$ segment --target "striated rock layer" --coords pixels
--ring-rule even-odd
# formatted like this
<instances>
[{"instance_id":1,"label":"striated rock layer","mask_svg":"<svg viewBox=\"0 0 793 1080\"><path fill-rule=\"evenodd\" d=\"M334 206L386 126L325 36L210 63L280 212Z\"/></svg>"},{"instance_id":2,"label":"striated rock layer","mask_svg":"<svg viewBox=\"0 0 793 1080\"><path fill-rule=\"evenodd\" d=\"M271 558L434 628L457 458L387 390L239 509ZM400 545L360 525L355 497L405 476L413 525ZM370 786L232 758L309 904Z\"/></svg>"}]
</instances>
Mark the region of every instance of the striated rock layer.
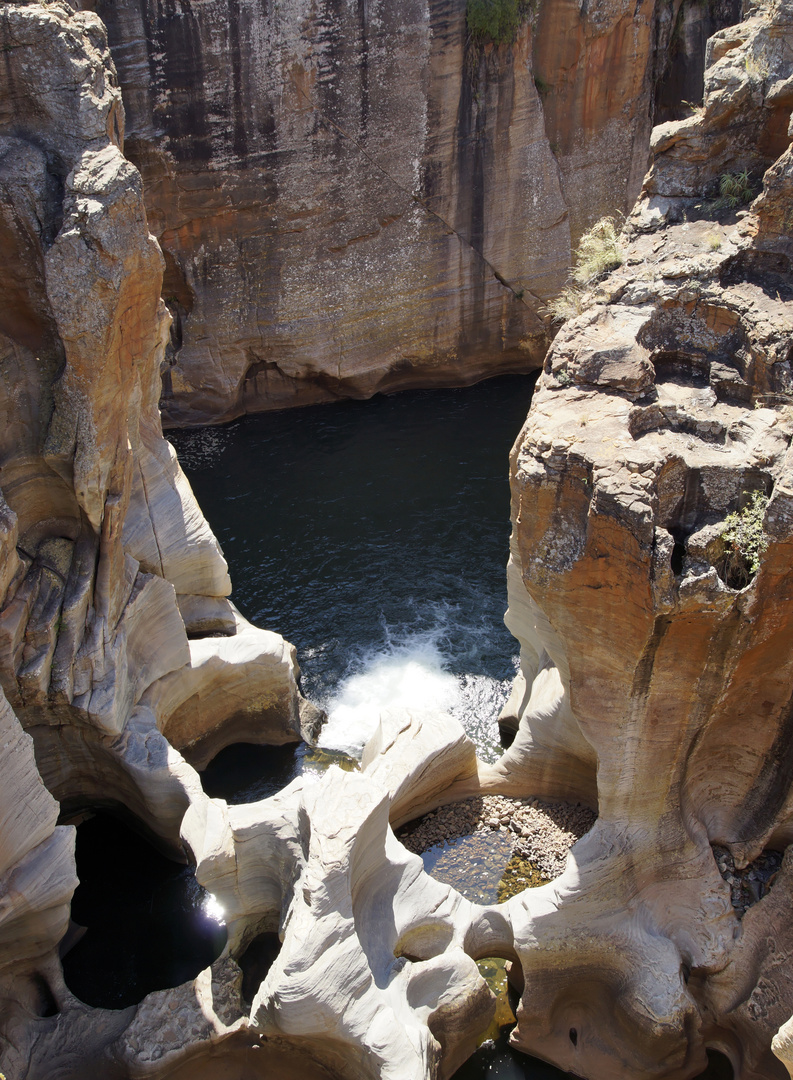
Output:
<instances>
[{"instance_id":1,"label":"striated rock layer","mask_svg":"<svg viewBox=\"0 0 793 1080\"><path fill-rule=\"evenodd\" d=\"M122 154L124 116L103 27L97 16L57 3L4 5L0 34L4 59L0 82L0 416L0 714L3 736L0 986L3 1041L12 1058L6 1074L20 1077L27 1019L48 1016L69 1001L54 951L68 924L68 903L74 886L73 829L56 827L57 798L67 813L88 805L121 806L181 859L180 822L201 784L174 747L221 746L242 736L265 742L298 741L302 709L306 722L317 720L298 694L293 650L278 637L245 624L226 599L231 586L224 558L162 433L158 413L159 371L170 320L161 298L162 256L146 222L140 175ZM188 635L209 633L221 637L190 641Z\"/></svg>"},{"instance_id":2,"label":"striated rock layer","mask_svg":"<svg viewBox=\"0 0 793 1080\"><path fill-rule=\"evenodd\" d=\"M697 1077L713 1048L729 1056L738 1080L782 1079L790 1061L792 824L790 752L793 356L789 223L793 149L780 147L779 124L793 73L793 7L788 0L711 39L702 112L655 131L656 156L625 239L624 265L591 291L553 345L512 458L514 532L508 622L521 644L521 671L503 721L518 731L500 762L484 767L457 722L444 715L385 712L356 772L297 779L274 797L238 807L205 796L194 768L235 738L282 743L320 720L298 695L292 650L280 638L248 626L229 603L225 562L159 429L156 400L168 320L159 298L162 263L143 210L139 175L121 153L124 117L101 22L58 1L4 6L0 174L2 210L0 441L0 749L0 1070L10 1079L283 1077L405 1080L450 1078L492 1019L496 1003L475 961L492 955L507 959L522 996L512 1043L591 1080ZM118 803L175 855L187 858L226 911L228 944L221 958L194 979L121 1010L90 1009L68 992L56 949L69 945L69 900L75 884L71 826L57 826L57 797L65 812ZM476 905L429 876L391 830L436 806L484 792L583 803L599 813L555 880L495 905ZM708 197L720 170L764 170L761 194L743 216L721 214ZM756 563L731 558L723 535L729 515L749 508L767 537Z\"/></svg>"},{"instance_id":3,"label":"striated rock layer","mask_svg":"<svg viewBox=\"0 0 793 1080\"><path fill-rule=\"evenodd\" d=\"M788 237L776 231L792 153L786 148L748 215L721 214L712 201L712 181L728 170L762 170L779 144L779 109L790 111L793 7L777 2L769 11L710 39L704 110L694 118L664 125L652 137L657 153L625 244L624 265L591 294L587 308L563 328L550 350L529 417L512 453L514 544L509 622L522 644L522 679L509 711L521 723L515 743L496 769L519 768L522 784L598 802L599 822L572 852L577 875L556 909L517 930L515 944L527 981L544 978L545 994L524 995L513 1041L586 1077L691 1076L704 1066L705 1045L727 1054L739 1078L785 1076L771 1052L772 1036L793 1010L790 859L793 817L789 726L792 713L793 655L790 648L793 527L791 476L793 295ZM729 562L724 533L727 515L756 507L768 542L757 569ZM715 844L748 871L775 852L780 868L767 893L757 887L747 910L732 907L726 860L716 861ZM763 57L762 78L750 58Z\"/></svg>"},{"instance_id":4,"label":"striated rock layer","mask_svg":"<svg viewBox=\"0 0 793 1080\"><path fill-rule=\"evenodd\" d=\"M105 19L127 109L128 153L144 174L148 217L166 256L164 296L175 320L164 372L164 419L175 425L222 421L243 413L419 386L462 385L495 373L538 368L549 341L538 311L560 289L570 262L570 243L599 215L630 208L644 175L656 91L683 67L692 97L702 70L702 34L738 17L734 0L707 8L684 0L634 5L602 0L590 11L562 0L543 2L521 28L513 45L474 47L467 35L464 0L404 0L354 4L212 0L199 4L93 0L89 5Z\"/></svg>"}]
</instances>

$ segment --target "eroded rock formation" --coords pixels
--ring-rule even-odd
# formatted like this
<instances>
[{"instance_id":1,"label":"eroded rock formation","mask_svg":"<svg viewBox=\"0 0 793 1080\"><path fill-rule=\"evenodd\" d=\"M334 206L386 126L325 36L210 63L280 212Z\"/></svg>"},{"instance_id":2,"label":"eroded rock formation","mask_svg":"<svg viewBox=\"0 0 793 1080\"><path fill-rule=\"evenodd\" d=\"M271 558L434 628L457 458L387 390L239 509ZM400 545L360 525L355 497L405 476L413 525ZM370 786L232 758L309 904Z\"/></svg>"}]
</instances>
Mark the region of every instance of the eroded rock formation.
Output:
<instances>
[{"instance_id":1,"label":"eroded rock formation","mask_svg":"<svg viewBox=\"0 0 793 1080\"><path fill-rule=\"evenodd\" d=\"M175 319L164 377L163 415L170 424L218 421L252 411L421 386L465 384L495 373L536 368L547 347L546 328L536 312L563 284L573 240L601 214L630 208L644 176L656 90L686 74L686 92L695 97L702 69L702 34L738 17L734 0L707 8L688 2L600 3L592 11L555 0L540 3L512 45L475 47L467 38L464 0L351 4L214 0L198 5L85 0L106 21L127 109L128 153L144 175L149 220L166 256L164 295Z\"/></svg>"},{"instance_id":2,"label":"eroded rock formation","mask_svg":"<svg viewBox=\"0 0 793 1080\"><path fill-rule=\"evenodd\" d=\"M168 319L159 298L162 263L143 210L139 175L123 156L120 99L100 20L57 2L4 6L0 181L3 185L2 356L0 659L3 784L0 790L0 1067L7 1077L216 1078L229 1076L445 1078L468 1056L495 1007L475 960L492 955L509 959L522 992L514 1043L592 1080L696 1077L713 1047L730 1057L737 1080L781 1078L789 1053L791 927L790 573L793 538L790 239L791 150L780 151L780 119L793 69L793 14L783 2L712 40L703 110L656 133L656 156L625 240L624 264L593 290L553 344L513 458L514 525L509 623L521 643L522 669L507 711L517 737L499 763L484 767L457 722L441 715L385 714L356 774L332 769L317 783L300 778L272 798L236 807L205 796L194 768L234 738L282 742L318 720L298 696L290 646L244 623L228 602L226 565L159 428L156 401ZM89 1008L68 992L58 957L74 886L73 829L58 825L54 795L65 811L117 800L175 854L185 852L227 913L228 945L222 957L193 980L118 1011ZM599 812L595 826L574 846L560 878L496 905L475 905L430 877L391 829L440 803L486 792L580 800ZM727 564L723 533L728 514L759 506L768 546L739 581ZM714 220L709 188L722 170L764 170L763 191L744 215ZM752 867L760 857L764 878L753 890ZM744 132L760 125L756 151Z\"/></svg>"},{"instance_id":3,"label":"eroded rock formation","mask_svg":"<svg viewBox=\"0 0 793 1080\"><path fill-rule=\"evenodd\" d=\"M121 804L181 857L180 820L201 783L173 747L199 743L211 732L214 746L234 740L245 726L248 738L270 741L301 738L300 704L293 653L279 638L244 624L225 598L231 588L224 558L161 431L158 411L159 371L170 319L160 297L163 259L146 223L139 173L122 155L123 109L102 25L97 15L54 4L4 4L0 26L4 61L0 84L0 233L3 256L0 285L0 625L3 744L3 995L17 1003L3 1009L4 1037L14 1049L9 1075L20 1075L26 1040L22 1014L35 1018L40 998L48 1011L68 1000L53 951L68 922L68 901L75 883L71 829L54 827L58 800L65 811L85 805ZM34 737L37 771L18 722ZM208 644L187 635L222 633ZM186 709L193 724L179 726ZM244 703L236 688L246 682Z\"/></svg>"},{"instance_id":4,"label":"eroded rock formation","mask_svg":"<svg viewBox=\"0 0 793 1080\"><path fill-rule=\"evenodd\" d=\"M524 999L514 1037L519 1045L587 1076L694 1075L705 1044L727 1053L741 1078L781 1075L769 1049L773 1034L791 1012L790 931L783 915L791 900L788 853L770 891L744 913L734 910L712 846L723 845L742 868L770 849L784 852L791 838L789 589L791 560L791 321L789 239L777 229L790 152L785 150L748 215L713 221L713 181L731 170L763 170L779 146L780 109L790 113L792 9L783 3L710 40L704 109L693 118L662 126L652 137L657 152L625 246L624 261L554 343L513 458L515 544L511 581L511 624L522 641L525 683L512 709L522 720L516 743L497 768L507 770L516 758L523 783L591 799L596 786L600 819L574 851L578 882L556 909L515 936L525 976L553 969L554 992ZM761 505L768 545L756 574L730 577L722 538L728 514ZM762 78L752 58L763 58Z\"/></svg>"}]
</instances>

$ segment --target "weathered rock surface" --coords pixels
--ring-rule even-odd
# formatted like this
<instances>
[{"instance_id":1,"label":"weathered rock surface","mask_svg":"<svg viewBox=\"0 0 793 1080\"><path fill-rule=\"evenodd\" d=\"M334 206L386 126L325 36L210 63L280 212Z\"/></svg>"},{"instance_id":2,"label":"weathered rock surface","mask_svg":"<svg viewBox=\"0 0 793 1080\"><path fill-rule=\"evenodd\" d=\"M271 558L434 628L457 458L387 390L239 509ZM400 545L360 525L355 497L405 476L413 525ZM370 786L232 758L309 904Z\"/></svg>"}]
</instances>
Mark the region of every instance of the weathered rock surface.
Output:
<instances>
[{"instance_id":1,"label":"weathered rock surface","mask_svg":"<svg viewBox=\"0 0 793 1080\"><path fill-rule=\"evenodd\" d=\"M746 218L724 222L701 219L626 239L625 262L593 295L590 307L562 329L546 361L530 414L513 451L514 568L508 621L521 639L524 678L509 710L521 723L515 745L495 767L546 794L551 789L598 804L598 824L573 850L574 862L557 884L557 904L536 924L515 922L515 945L528 984L553 970L553 993L524 997L513 1037L515 1044L587 1077L691 1076L704 1066L705 1045L726 1053L740 1078L782 1076L771 1052L771 1037L791 1013L790 930L779 915L791 903L789 853L769 890L756 890L756 902L735 909L712 848L720 844L740 868L762 863L768 850L784 851L793 834L788 738L793 655L789 649L791 571L790 446L793 429L790 360L793 330L787 237L775 234L788 151ZM778 125L776 106L757 99L753 68L735 57L766 53L780 80L790 76L790 6L778 3L766 15L712 38L703 114L653 133L657 154L634 220L642 229L670 214L676 199L706 199L708 181L726 168L763 168ZM725 571L723 533L726 516L745 507L756 490L770 498L762 514L768 545L757 572L733 581ZM744 126L754 123L754 149Z\"/></svg>"},{"instance_id":2,"label":"weathered rock surface","mask_svg":"<svg viewBox=\"0 0 793 1080\"><path fill-rule=\"evenodd\" d=\"M285 740L318 719L298 699L292 651L274 636L247 626L228 603L226 565L159 430L155 399L168 319L158 299L161 263L143 211L139 176L120 153L123 118L100 22L57 1L4 8L1 99L14 107L3 119L3 271L0 460L0 661L3 786L0 792L0 1068L10 1077L128 1076L151 1080L253 1076L445 1078L468 1056L495 1007L475 960L494 955L510 960L524 986L513 1043L592 1080L696 1077L713 1047L730 1057L738 1080L782 1077L793 998L790 970L793 807L790 780L793 375L789 236L783 235L792 166L788 148L767 173L764 191L743 219L683 221L682 211L707 195L684 185L710 182L701 162L730 144L749 156L742 126L760 123L758 150L744 167L762 169L778 133L780 96L756 100L753 65L718 67L732 51L757 58L767 41L776 86L790 78L791 8L779 3L712 47L704 111L688 156L684 137L662 142L626 245L625 260L555 340L513 457L514 522L509 623L521 645L522 668L505 719L518 735L496 765L480 766L460 726L446 716L385 714L356 774L331 769L318 783L299 778L273 798L237 807L207 797L178 747L199 764L230 739L264 736L253 717L267 715L267 738ZM90 1009L68 993L56 953L74 883L70 828L56 827L55 794L68 814L86 804L120 801L163 842L185 850L228 915L226 954L190 983L153 994L127 1010ZM496 905L477 906L429 876L390 827L448 801L483 793L579 802L599 812L556 880ZM758 491L768 547L740 581L726 567L721 532ZM620 39L630 27L613 11L604 22Z\"/></svg>"},{"instance_id":3,"label":"weathered rock surface","mask_svg":"<svg viewBox=\"0 0 793 1080\"><path fill-rule=\"evenodd\" d=\"M244 0L168 6L122 0L85 2L105 19L127 109L128 152L144 176L149 219L166 256L164 295L175 319L164 379L164 417L173 424L219 421L252 411L421 386L465 384L495 373L538 367L548 342L538 309L561 288L570 260L570 243L598 216L631 206L644 176L656 88L679 67L695 85L702 75L703 33L738 18L735 2L711 6L704 15L697 3L600 3L592 11L558 0L542 4L512 45L473 47L467 36L464 0L343 5L292 0L275 6Z\"/></svg>"},{"instance_id":4,"label":"weathered rock surface","mask_svg":"<svg viewBox=\"0 0 793 1080\"><path fill-rule=\"evenodd\" d=\"M180 824L190 801L202 795L199 779L160 731L189 701L193 718L211 706L214 745L232 741L238 714L261 741L299 740L301 705L292 650L278 636L257 630L235 615L225 596L231 589L224 558L162 433L158 414L159 372L170 319L160 297L163 259L147 225L139 173L122 155L124 110L99 17L56 3L3 5L0 33L4 60L0 81L0 251L0 669L3 771L0 965L4 981L3 1045L22 1055L38 1019L70 1002L53 950L68 925L68 902L75 884L72 828L55 828L58 798L67 816L84 805L122 805L181 859ZM146 704L165 677L171 710L158 715ZM189 642L187 634L220 628L231 637ZM207 667L215 673L215 699L205 686ZM243 707L235 690L244 679L250 691ZM39 772L20 724L32 735Z\"/></svg>"}]
</instances>

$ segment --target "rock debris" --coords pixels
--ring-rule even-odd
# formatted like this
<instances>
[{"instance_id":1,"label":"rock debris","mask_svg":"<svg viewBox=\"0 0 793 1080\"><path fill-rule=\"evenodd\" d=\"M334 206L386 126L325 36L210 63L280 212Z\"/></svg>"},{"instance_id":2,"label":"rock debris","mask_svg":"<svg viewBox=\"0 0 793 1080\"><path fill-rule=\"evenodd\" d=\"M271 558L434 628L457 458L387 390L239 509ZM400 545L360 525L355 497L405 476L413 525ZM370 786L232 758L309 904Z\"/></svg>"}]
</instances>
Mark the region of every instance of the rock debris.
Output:
<instances>
[{"instance_id":1,"label":"rock debris","mask_svg":"<svg viewBox=\"0 0 793 1080\"><path fill-rule=\"evenodd\" d=\"M403 827L397 834L409 851L419 854L438 844L447 843L475 832L491 831L511 834L513 839L512 855L531 862L545 880L551 880L563 872L570 847L593 826L596 816L591 810L579 804L549 803L533 798L522 799L503 796L476 796L461 802L446 805Z\"/></svg>"}]
</instances>

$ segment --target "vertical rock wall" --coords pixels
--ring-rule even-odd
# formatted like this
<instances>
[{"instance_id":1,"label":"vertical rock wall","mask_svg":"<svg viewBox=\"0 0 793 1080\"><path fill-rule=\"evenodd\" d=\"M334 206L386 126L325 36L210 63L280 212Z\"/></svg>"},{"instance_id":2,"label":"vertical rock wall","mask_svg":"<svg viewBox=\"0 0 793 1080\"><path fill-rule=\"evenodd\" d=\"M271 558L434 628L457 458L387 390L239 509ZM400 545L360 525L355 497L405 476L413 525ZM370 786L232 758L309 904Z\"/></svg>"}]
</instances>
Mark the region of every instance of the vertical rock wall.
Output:
<instances>
[{"instance_id":1,"label":"vertical rock wall","mask_svg":"<svg viewBox=\"0 0 793 1080\"><path fill-rule=\"evenodd\" d=\"M464 0L401 0L397 3L218 0L199 4L97 0L91 4L106 22L127 109L128 153L143 173L149 219L166 256L164 295L175 319L164 377L164 418L172 424L218 421L251 411L418 386L462 384L503 371L536 368L547 345L546 327L537 313L566 280L572 240L599 215L630 207L644 174L660 58L679 18L688 26L690 3L598 4L591 13L563 0L543 0L511 45L473 45L467 38Z\"/></svg>"},{"instance_id":2,"label":"vertical rock wall","mask_svg":"<svg viewBox=\"0 0 793 1080\"><path fill-rule=\"evenodd\" d=\"M545 793L598 801L599 822L574 849L557 906L515 931L528 988L546 981L547 993L524 993L515 1043L586 1077L693 1076L705 1065L705 1047L727 1054L739 1078L785 1076L771 1049L771 1039L793 1010L789 922L793 791L789 733L793 668L790 646L791 484L793 297L789 239L782 221L790 190L790 135L749 211L715 203L719 174L745 168L760 177L779 138L779 111L791 107L793 8L778 2L744 23L710 38L703 109L694 117L663 125L654 132L655 159L623 246L624 264L591 292L554 342L512 459L514 553L510 576L510 624L521 641L523 676L511 708L521 718L515 742L495 771ZM724 535L730 514L752 515L767 544L755 566L734 556Z\"/></svg>"}]
</instances>

